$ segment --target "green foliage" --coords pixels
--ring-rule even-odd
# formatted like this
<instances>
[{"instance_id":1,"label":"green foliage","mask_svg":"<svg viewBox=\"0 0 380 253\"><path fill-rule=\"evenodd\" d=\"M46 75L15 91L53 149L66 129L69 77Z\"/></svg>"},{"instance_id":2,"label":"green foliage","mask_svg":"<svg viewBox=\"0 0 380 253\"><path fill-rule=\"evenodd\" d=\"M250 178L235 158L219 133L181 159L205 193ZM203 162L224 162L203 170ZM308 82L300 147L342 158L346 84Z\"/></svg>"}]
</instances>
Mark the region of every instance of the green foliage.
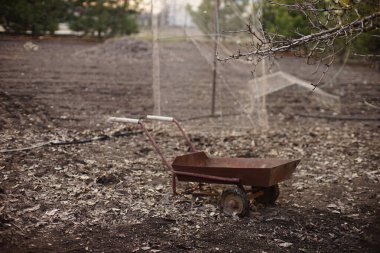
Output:
<instances>
[{"instance_id":1,"label":"green foliage","mask_svg":"<svg viewBox=\"0 0 380 253\"><path fill-rule=\"evenodd\" d=\"M310 24L310 20L300 11L296 10L292 10L283 5L295 5L304 1L296 0L276 0L277 5L266 1L253 1L253 13L262 12L261 21L264 31L270 34L274 34L291 39L293 39L319 31ZM318 9L316 16L310 11L305 11L314 22L318 25L318 21L327 25L322 29L327 29L349 23L359 18L367 16L380 10L380 4L378 0L326 0L322 1L307 1L315 3L314 7ZM246 0L227 0L221 1L219 21L221 32L226 31L238 31L246 28L243 19L247 20L248 15L252 12L252 1ZM353 40L348 40L341 38L335 40L335 49L349 46L353 47L354 52L361 54L380 54L380 30L378 29L362 33ZM216 1L204 0L195 11L188 5L187 10L196 26L206 34L214 33L214 25L215 7ZM380 27L379 20L376 20L375 26ZM313 45L308 45L305 49L310 49ZM277 36L277 39L284 39ZM245 15L244 19L240 15ZM308 6L313 8L313 5Z\"/></svg>"},{"instance_id":2,"label":"green foliage","mask_svg":"<svg viewBox=\"0 0 380 253\"><path fill-rule=\"evenodd\" d=\"M265 31L282 35L288 38L297 38L303 35L307 35L313 32L318 32L318 30L310 26L310 24L308 20L302 12L295 10L289 10L287 7L276 5L263 1L263 11L262 22ZM361 17L369 15L380 10L380 3L376 0L348 1L350 0L324 0L314 7L321 9L325 9L332 8L336 10L329 13L321 11L317 17L313 16L309 11L310 17L318 18L323 24L327 24L325 28L330 28L343 25L351 22ZM347 46L352 46L355 52L362 54L380 54L380 45L379 40L380 30L374 30L361 34L353 40L348 41L343 38L337 39L335 45L338 49ZM278 0L275 2L282 4L294 5L298 1L292 0ZM329 15L330 22L326 22ZM379 22L376 26L380 26Z\"/></svg>"},{"instance_id":3,"label":"green foliage","mask_svg":"<svg viewBox=\"0 0 380 253\"><path fill-rule=\"evenodd\" d=\"M251 0L241 0L239 1L219 1L221 2L219 10L219 23L221 32L226 31L233 31L240 30L245 27L244 19L241 15L246 15L251 5ZM215 29L215 7L216 1L203 0L196 10L193 10L189 4L186 8L191 17L193 21L202 32L206 34L214 33Z\"/></svg>"},{"instance_id":4,"label":"green foliage","mask_svg":"<svg viewBox=\"0 0 380 253\"><path fill-rule=\"evenodd\" d=\"M378 30L374 30L360 35L353 43L353 47L356 53L361 54L372 54L379 55L380 53L380 31Z\"/></svg>"},{"instance_id":5,"label":"green foliage","mask_svg":"<svg viewBox=\"0 0 380 253\"><path fill-rule=\"evenodd\" d=\"M352 43L353 48L355 53L362 54L371 54L380 55L380 30L376 29L371 31L360 34ZM356 3L354 7L357 11L359 15L363 17L375 12L380 11L380 2L377 0L367 0ZM359 17L351 11L350 15L350 19L352 20ZM378 18L377 23L375 20L375 26L380 27L380 21Z\"/></svg>"},{"instance_id":6,"label":"green foliage","mask_svg":"<svg viewBox=\"0 0 380 253\"><path fill-rule=\"evenodd\" d=\"M0 24L4 27L7 32L24 33L27 31L31 31L34 35L48 32L52 34L58 27L59 23L64 17L67 6L66 1L58 0L2 0L0 3Z\"/></svg>"},{"instance_id":7,"label":"green foliage","mask_svg":"<svg viewBox=\"0 0 380 253\"><path fill-rule=\"evenodd\" d=\"M310 31L307 18L300 12L293 11L289 11L287 7L275 5L264 1L262 5L262 23L263 27L266 32L278 34L290 38L296 38L302 35L306 35L310 33ZM287 0L279 1L279 2L285 4L291 4L292 1Z\"/></svg>"},{"instance_id":8,"label":"green foliage","mask_svg":"<svg viewBox=\"0 0 380 253\"><path fill-rule=\"evenodd\" d=\"M214 24L213 19L213 12L215 4L214 1L203 1L199 6L197 10L193 10L191 6L189 5L186 6L186 10L187 10L193 21L197 26L203 33L207 34L214 30L213 25Z\"/></svg>"},{"instance_id":9,"label":"green foliage","mask_svg":"<svg viewBox=\"0 0 380 253\"><path fill-rule=\"evenodd\" d=\"M87 35L96 35L99 37L121 35L126 35L138 32L138 28L136 20L136 11L129 10L129 5L127 0L123 1L107 0L74 0L72 4L73 6L69 21L70 28L76 31L82 31Z\"/></svg>"},{"instance_id":10,"label":"green foliage","mask_svg":"<svg viewBox=\"0 0 380 253\"><path fill-rule=\"evenodd\" d=\"M16 33L23 33L30 31L35 35L48 33L53 34L58 28L58 23L68 21L71 28L75 31L81 31L88 35L107 36L123 35L137 32L138 30L136 19L137 12L130 9L129 0L34 0L0 0L0 24L4 27L7 32ZM138 0L133 3L138 4Z\"/></svg>"}]
</instances>

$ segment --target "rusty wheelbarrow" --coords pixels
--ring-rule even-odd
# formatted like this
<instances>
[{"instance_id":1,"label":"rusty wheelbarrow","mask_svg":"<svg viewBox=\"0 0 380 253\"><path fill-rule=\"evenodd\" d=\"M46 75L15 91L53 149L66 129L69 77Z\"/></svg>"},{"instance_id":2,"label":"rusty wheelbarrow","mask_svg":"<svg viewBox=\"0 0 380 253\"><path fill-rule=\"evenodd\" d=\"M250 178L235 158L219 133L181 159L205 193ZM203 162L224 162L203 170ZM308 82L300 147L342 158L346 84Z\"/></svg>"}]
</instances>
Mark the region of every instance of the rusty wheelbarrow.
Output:
<instances>
[{"instance_id":1,"label":"rusty wheelbarrow","mask_svg":"<svg viewBox=\"0 0 380 253\"><path fill-rule=\"evenodd\" d=\"M195 147L177 120L171 117L156 116L148 115L146 119L173 122L178 127L191 149L191 153L179 156L177 156L171 164L164 156L154 139L149 132L141 119L121 118L111 117L110 120L118 122L138 124L142 129L147 137L162 160L167 170L172 173L172 182L173 194L176 194L176 183L177 181L236 185L238 187L225 189L222 194L220 204L222 211L229 215L234 215L245 216L249 211L249 198L258 203L269 204L273 204L277 199L279 195L279 188L278 183L290 178L300 160L267 159L245 158L223 158L209 157L204 151L197 151ZM251 186L248 190L243 186Z\"/></svg>"}]
</instances>

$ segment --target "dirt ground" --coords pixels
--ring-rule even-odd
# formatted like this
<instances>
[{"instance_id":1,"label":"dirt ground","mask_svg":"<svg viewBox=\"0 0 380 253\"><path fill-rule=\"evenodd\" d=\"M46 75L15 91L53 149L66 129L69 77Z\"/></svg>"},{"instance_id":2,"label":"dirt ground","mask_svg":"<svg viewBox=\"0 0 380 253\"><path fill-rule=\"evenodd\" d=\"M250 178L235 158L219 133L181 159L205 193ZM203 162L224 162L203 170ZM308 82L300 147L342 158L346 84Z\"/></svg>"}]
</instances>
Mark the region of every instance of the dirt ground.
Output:
<instances>
[{"instance_id":1,"label":"dirt ground","mask_svg":"<svg viewBox=\"0 0 380 253\"><path fill-rule=\"evenodd\" d=\"M176 116L188 131L197 148L217 157L259 157L293 159L302 158L291 180L280 183L280 197L274 206L252 205L249 216L244 218L230 217L219 211L218 197L199 197L190 193L199 186L193 183L179 183L179 196L171 195L170 176L140 130L134 126L107 122L109 116L143 116L153 111L151 44L127 38L110 40L102 43L71 38L39 38L1 36L0 43L0 252L318 252L378 252L380 239L379 184L380 74L367 66L346 66L341 72L339 65L331 69L326 78L330 81L339 70L340 75L331 82L320 87L326 91L340 97L340 110L322 105L315 95L295 86L273 93L267 97L269 128L265 131L254 126L248 117L255 121L255 116L242 113L242 107L249 106L247 81L250 77L249 66L238 63L223 64L220 70L227 82L218 88L217 105L218 117L209 117L211 77L210 67L190 41L168 41L160 43L162 114ZM162 148L165 155L171 158L189 151L179 133L171 125L147 123L149 129ZM279 60L279 68L309 81L314 80L313 66L306 66L298 59L286 57ZM221 193L223 185L202 185L203 190ZM8 151L33 146L29 150Z\"/></svg>"}]
</instances>

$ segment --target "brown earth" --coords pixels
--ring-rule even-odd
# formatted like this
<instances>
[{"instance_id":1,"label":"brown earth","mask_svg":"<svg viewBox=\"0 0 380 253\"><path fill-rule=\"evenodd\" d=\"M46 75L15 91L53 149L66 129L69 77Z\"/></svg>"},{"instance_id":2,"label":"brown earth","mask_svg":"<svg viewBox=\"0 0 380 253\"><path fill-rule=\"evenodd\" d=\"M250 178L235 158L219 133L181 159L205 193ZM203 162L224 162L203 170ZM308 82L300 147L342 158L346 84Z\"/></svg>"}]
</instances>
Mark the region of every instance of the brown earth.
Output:
<instances>
[{"instance_id":1,"label":"brown earth","mask_svg":"<svg viewBox=\"0 0 380 253\"><path fill-rule=\"evenodd\" d=\"M379 186L379 104L380 90L378 73L364 66L346 66L333 83L320 86L327 91L341 97L341 112L321 105L311 93L295 86L273 93L267 97L270 129L265 131L253 127L246 114L242 113L242 106L249 106L247 81L250 77L249 67L239 63L225 63L220 70L227 82L218 88L217 107L220 117L209 117L209 110L211 74L209 66L191 42L164 42L160 43L162 114L174 115L183 122L197 148L207 151L212 156L303 158L292 179L280 184L281 195L275 206L252 205L250 215L244 218L228 217L219 211L218 197L200 197L189 194L199 185L180 182L178 196L171 195L170 179L161 162L138 128L107 122L107 116L141 116L153 112L151 46L146 42L123 38L100 43L70 38L33 39L26 37L3 37L0 43L0 252L342 252L378 252L380 239ZM166 155L171 158L188 151L180 135L171 126L149 123L148 126ZM318 77L310 74L315 67L306 66L298 59L284 58L279 60L281 69L310 81ZM223 186L202 185L203 190L221 192ZM10 152L6 150L28 147L37 144L46 144L29 150ZM340 68L331 68L326 80L330 80ZM37 50L25 45L30 41L39 46Z\"/></svg>"}]
</instances>

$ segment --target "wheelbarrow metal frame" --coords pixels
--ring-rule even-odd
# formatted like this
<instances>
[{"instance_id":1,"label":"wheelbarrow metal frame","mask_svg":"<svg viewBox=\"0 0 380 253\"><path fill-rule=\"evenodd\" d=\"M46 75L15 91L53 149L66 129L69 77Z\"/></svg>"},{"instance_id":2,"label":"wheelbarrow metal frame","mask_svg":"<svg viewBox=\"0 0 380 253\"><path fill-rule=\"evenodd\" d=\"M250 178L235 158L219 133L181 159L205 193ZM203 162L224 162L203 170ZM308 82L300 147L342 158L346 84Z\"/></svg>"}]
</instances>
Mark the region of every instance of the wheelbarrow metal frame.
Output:
<instances>
[{"instance_id":1,"label":"wheelbarrow metal frame","mask_svg":"<svg viewBox=\"0 0 380 253\"><path fill-rule=\"evenodd\" d=\"M244 190L243 184L258 187L269 187L289 178L300 161L300 160L264 159L234 158L210 158L203 152L198 151L177 120L172 117L155 116L149 115L145 118L149 120L155 120L169 122L173 122L177 127L191 148L192 153L176 157L172 164L166 159L161 150L141 119L122 118L112 117L108 120L125 123L133 123L139 125L162 160L165 167L172 175L172 184L173 194L176 194L176 181L198 182L224 184L232 184L237 185L240 189ZM213 166L195 164L198 162L214 162ZM257 167L251 167L253 163ZM238 178L235 174L239 174Z\"/></svg>"}]
</instances>

